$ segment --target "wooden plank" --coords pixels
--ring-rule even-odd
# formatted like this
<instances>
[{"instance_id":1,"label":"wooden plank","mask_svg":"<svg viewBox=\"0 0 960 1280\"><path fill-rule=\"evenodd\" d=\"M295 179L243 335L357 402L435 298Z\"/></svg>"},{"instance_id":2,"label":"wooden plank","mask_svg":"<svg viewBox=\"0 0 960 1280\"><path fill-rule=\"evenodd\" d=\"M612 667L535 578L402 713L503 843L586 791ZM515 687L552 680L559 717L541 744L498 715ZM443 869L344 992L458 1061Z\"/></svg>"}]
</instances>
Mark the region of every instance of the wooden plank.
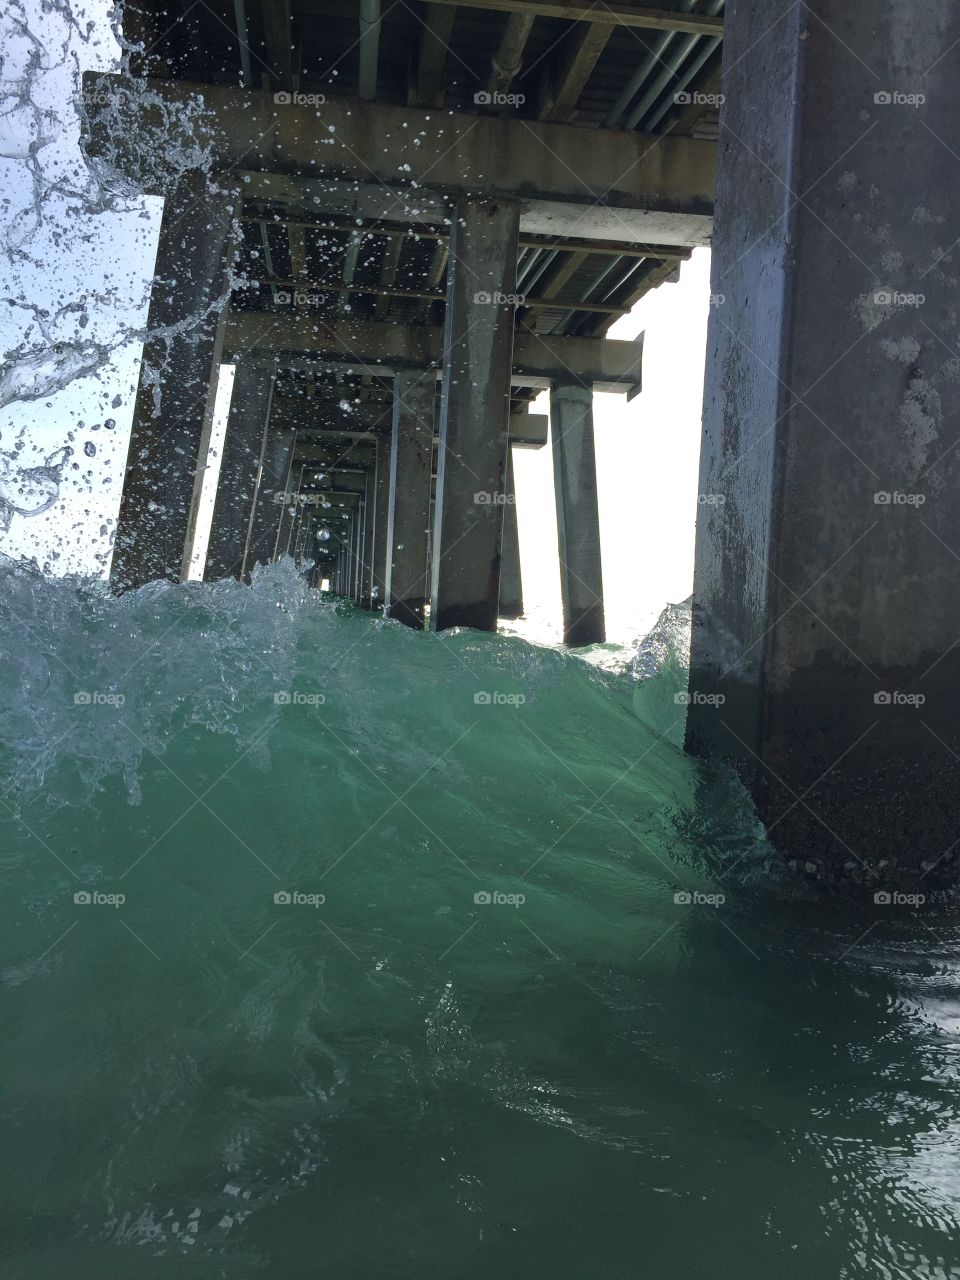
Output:
<instances>
[{"instance_id":1,"label":"wooden plank","mask_svg":"<svg viewBox=\"0 0 960 1280\"><path fill-rule=\"evenodd\" d=\"M439 239L436 246L427 278L427 289L433 289L438 287L445 276L449 251L446 239ZM425 300L420 303L417 313L417 323L424 323L430 302Z\"/></svg>"},{"instance_id":2,"label":"wooden plank","mask_svg":"<svg viewBox=\"0 0 960 1280\"><path fill-rule=\"evenodd\" d=\"M577 251L568 255L542 292L542 301L555 300L571 278L587 258L588 253L584 251Z\"/></svg>"},{"instance_id":3,"label":"wooden plank","mask_svg":"<svg viewBox=\"0 0 960 1280\"><path fill-rule=\"evenodd\" d=\"M676 260L689 258L692 251L688 246L675 246L628 241L607 241L567 237L561 238L520 234L518 243L521 248L558 249L571 252L581 250L591 254L620 257L653 257ZM409 225L372 222L358 229L362 236L380 235L423 240L446 241L449 231L418 225L414 231ZM331 230L342 228L356 229L356 219L332 215L319 220L303 218L293 214L282 216L271 214L269 220L290 225L296 224L310 229ZM269 221L264 213L245 213L238 221L258 223ZM439 283L441 272L432 283Z\"/></svg>"},{"instance_id":4,"label":"wooden plank","mask_svg":"<svg viewBox=\"0 0 960 1280\"><path fill-rule=\"evenodd\" d=\"M718 37L723 35L723 18L706 15L688 14L646 6L629 4L585 3L581 0L434 0L435 4L447 5L458 4L468 8L523 14L643 29L675 31Z\"/></svg>"},{"instance_id":5,"label":"wooden plank","mask_svg":"<svg viewBox=\"0 0 960 1280\"><path fill-rule=\"evenodd\" d=\"M541 81L538 116L541 120L561 123L569 121L584 88L613 31L612 26L584 22L573 32L576 36L556 69L547 68Z\"/></svg>"},{"instance_id":6,"label":"wooden plank","mask_svg":"<svg viewBox=\"0 0 960 1280\"><path fill-rule=\"evenodd\" d=\"M271 276L257 278L258 283L277 288L292 289L299 293L324 292L329 296L338 292L347 295L351 293L373 296L379 299L394 297L429 301L443 301L446 295L443 289L406 289L394 286L357 284L352 282L324 282ZM558 274L559 284L555 281L542 297L524 297L519 306L529 308L557 307L556 294L580 263L566 263ZM565 309L573 311L595 312L615 316L623 314L629 310L629 306L617 306L605 304L564 300L560 305ZM573 254L572 258L582 260L587 254ZM378 313L376 319L384 319Z\"/></svg>"},{"instance_id":7,"label":"wooden plank","mask_svg":"<svg viewBox=\"0 0 960 1280\"><path fill-rule=\"evenodd\" d=\"M408 95L410 105L440 109L443 99L443 76L448 46L456 15L456 5L445 6L429 2L426 8L417 64Z\"/></svg>"},{"instance_id":8,"label":"wooden plank","mask_svg":"<svg viewBox=\"0 0 960 1280\"><path fill-rule=\"evenodd\" d=\"M389 308L389 301L396 276L403 240L398 237L392 237L387 240L380 282L382 292L377 295L374 314L376 319L381 320L386 318Z\"/></svg>"},{"instance_id":9,"label":"wooden plank","mask_svg":"<svg viewBox=\"0 0 960 1280\"><path fill-rule=\"evenodd\" d=\"M679 262L667 261L654 268L634 290L620 304L628 312L646 295L662 284L675 282L679 277ZM598 336L605 332L612 322L609 318L602 318L594 324L587 326L585 334L589 336ZM596 306L597 313L602 313L602 308Z\"/></svg>"},{"instance_id":10,"label":"wooden plank","mask_svg":"<svg viewBox=\"0 0 960 1280\"><path fill-rule=\"evenodd\" d=\"M263 25L266 51L266 61L269 65L272 78L283 89L292 89L293 65L293 58L291 24L291 0L259 0Z\"/></svg>"}]
</instances>

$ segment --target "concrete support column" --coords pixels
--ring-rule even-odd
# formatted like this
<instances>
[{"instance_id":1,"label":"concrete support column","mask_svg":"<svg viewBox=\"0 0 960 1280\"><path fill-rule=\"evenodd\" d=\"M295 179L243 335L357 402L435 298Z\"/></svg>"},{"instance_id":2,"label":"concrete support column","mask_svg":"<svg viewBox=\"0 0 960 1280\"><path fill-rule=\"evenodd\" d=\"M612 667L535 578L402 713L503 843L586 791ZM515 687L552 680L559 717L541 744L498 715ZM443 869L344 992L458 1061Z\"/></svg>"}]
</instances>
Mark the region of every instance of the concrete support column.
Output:
<instances>
[{"instance_id":1,"label":"concrete support column","mask_svg":"<svg viewBox=\"0 0 960 1280\"><path fill-rule=\"evenodd\" d=\"M243 566L244 577L248 579L254 565L271 563L277 555L280 531L284 510L283 499L290 485L296 436L296 432L291 430L277 430L268 427L256 488L255 500Z\"/></svg>"},{"instance_id":2,"label":"concrete support column","mask_svg":"<svg viewBox=\"0 0 960 1280\"><path fill-rule=\"evenodd\" d=\"M337 594L342 597L346 597L348 593L348 582L349 548L350 526L349 521L344 521L343 527L341 548L339 558L338 588Z\"/></svg>"},{"instance_id":3,"label":"concrete support column","mask_svg":"<svg viewBox=\"0 0 960 1280\"><path fill-rule=\"evenodd\" d=\"M444 358L437 488L437 509L432 560L431 623L438 630L461 625L495 632L499 604L500 548L509 417L519 206L505 201L459 201L451 233L444 335Z\"/></svg>"},{"instance_id":4,"label":"concrete support column","mask_svg":"<svg viewBox=\"0 0 960 1280\"><path fill-rule=\"evenodd\" d=\"M568 383L553 383L550 396L552 449L565 643L574 647L605 641L605 623L593 419L593 394L591 389L572 380Z\"/></svg>"},{"instance_id":5,"label":"concrete support column","mask_svg":"<svg viewBox=\"0 0 960 1280\"><path fill-rule=\"evenodd\" d=\"M344 520L343 546L342 585L341 595L346 599L350 598L352 587L353 546L353 534L355 519L354 513L350 512Z\"/></svg>"},{"instance_id":6,"label":"concrete support column","mask_svg":"<svg viewBox=\"0 0 960 1280\"><path fill-rule=\"evenodd\" d=\"M294 456L285 498L284 510L281 521L278 539L278 558L285 556L292 556L295 538L302 512L302 506L300 502L300 494L305 468Z\"/></svg>"},{"instance_id":7,"label":"concrete support column","mask_svg":"<svg viewBox=\"0 0 960 1280\"><path fill-rule=\"evenodd\" d=\"M360 553L358 546L360 542L360 530L358 530L358 513L361 509L357 507L351 514L349 518L349 533L347 537L347 587L346 594L348 599L355 599L357 591L357 558Z\"/></svg>"},{"instance_id":8,"label":"concrete support column","mask_svg":"<svg viewBox=\"0 0 960 1280\"><path fill-rule=\"evenodd\" d=\"M508 445L506 479L504 495L499 612L500 617L508 619L518 619L524 614L518 524L512 450Z\"/></svg>"},{"instance_id":9,"label":"concrete support column","mask_svg":"<svg viewBox=\"0 0 960 1280\"><path fill-rule=\"evenodd\" d=\"M396 376L389 468L389 498L386 535L385 614L416 629L422 629L428 594L428 567L436 386L436 378L428 371L409 371Z\"/></svg>"},{"instance_id":10,"label":"concrete support column","mask_svg":"<svg viewBox=\"0 0 960 1280\"><path fill-rule=\"evenodd\" d=\"M391 468L391 439L381 435L377 441L375 505L374 515L375 529L372 570L371 607L378 610L384 607L386 589L388 524Z\"/></svg>"},{"instance_id":11,"label":"concrete support column","mask_svg":"<svg viewBox=\"0 0 960 1280\"><path fill-rule=\"evenodd\" d=\"M960 167L944 145L960 132L960 9L953 0L934 0L906 11L900 0L812 0L771 20L764 0L741 0L728 8L725 27L725 75L697 537L688 748L734 760L778 849L816 880L863 882L865 895L922 878L928 887L949 868L960 823L960 646L960 383L958 376L957 258L951 231L960 199Z\"/></svg>"},{"instance_id":12,"label":"concrete support column","mask_svg":"<svg viewBox=\"0 0 960 1280\"><path fill-rule=\"evenodd\" d=\"M360 595L362 560L365 519L365 505L362 497L353 516L351 537L350 596L355 603L359 602Z\"/></svg>"},{"instance_id":13,"label":"concrete support column","mask_svg":"<svg viewBox=\"0 0 960 1280\"><path fill-rule=\"evenodd\" d=\"M221 455L221 462L203 579L207 581L242 576L252 510L256 502L258 481L265 451L274 373L269 367L241 363L236 368L229 414Z\"/></svg>"},{"instance_id":14,"label":"concrete support column","mask_svg":"<svg viewBox=\"0 0 960 1280\"><path fill-rule=\"evenodd\" d=\"M165 202L147 323L151 336L144 347L111 568L111 586L119 592L159 578L178 582L185 577L192 545L189 536L210 437L222 340L222 319L230 290L233 218L240 205L234 188L194 170L183 177Z\"/></svg>"},{"instance_id":15,"label":"concrete support column","mask_svg":"<svg viewBox=\"0 0 960 1280\"><path fill-rule=\"evenodd\" d=\"M375 584L375 546L377 535L376 519L377 459L375 454L373 465L365 476L364 491L364 525L359 602L364 609L373 609L373 591Z\"/></svg>"},{"instance_id":16,"label":"concrete support column","mask_svg":"<svg viewBox=\"0 0 960 1280\"><path fill-rule=\"evenodd\" d=\"M296 559L299 565L306 571L306 562L312 559L312 544L313 512L311 507L303 507L297 539Z\"/></svg>"}]
</instances>

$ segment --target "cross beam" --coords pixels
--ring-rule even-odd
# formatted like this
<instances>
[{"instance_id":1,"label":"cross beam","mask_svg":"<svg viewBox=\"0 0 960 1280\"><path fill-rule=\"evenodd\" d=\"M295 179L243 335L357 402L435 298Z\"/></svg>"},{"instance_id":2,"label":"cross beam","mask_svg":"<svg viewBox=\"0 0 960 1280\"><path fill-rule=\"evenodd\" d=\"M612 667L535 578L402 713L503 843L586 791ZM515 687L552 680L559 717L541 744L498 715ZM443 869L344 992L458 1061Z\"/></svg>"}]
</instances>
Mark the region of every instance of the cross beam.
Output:
<instances>
[{"instance_id":1,"label":"cross beam","mask_svg":"<svg viewBox=\"0 0 960 1280\"><path fill-rule=\"evenodd\" d=\"M435 368L439 378L443 352L443 330L441 326L410 327L373 321L343 321L307 323L301 318L249 312L230 312L224 333L224 359L259 359L282 364L311 356L315 362L348 365L353 373L382 377L394 374L399 370ZM557 379L578 381L599 391L626 393L631 398L642 389L642 334L634 341L553 336L518 331L514 339L512 381L515 386L547 388Z\"/></svg>"},{"instance_id":2,"label":"cross beam","mask_svg":"<svg viewBox=\"0 0 960 1280\"><path fill-rule=\"evenodd\" d=\"M640 29L675 31L718 37L722 37L724 24L722 18L686 13L643 5L576 0L433 0L434 4L476 9L493 10L532 17L547 17Z\"/></svg>"},{"instance_id":3,"label":"cross beam","mask_svg":"<svg viewBox=\"0 0 960 1280\"><path fill-rule=\"evenodd\" d=\"M716 149L713 142L458 112L438 113L411 107L328 98L322 104L275 100L292 96L214 85L149 79L146 93L133 95L120 75L84 74L87 152L122 167L124 176L149 193L164 195L165 180L149 146L189 104L204 106L207 139L214 167L320 179L329 193L341 183L372 183L380 188L381 215L385 186L398 191L397 203L423 203L422 193L441 192L445 198L477 195L519 202L523 232L607 239L616 238L688 246L709 242L715 181Z\"/></svg>"}]
</instances>

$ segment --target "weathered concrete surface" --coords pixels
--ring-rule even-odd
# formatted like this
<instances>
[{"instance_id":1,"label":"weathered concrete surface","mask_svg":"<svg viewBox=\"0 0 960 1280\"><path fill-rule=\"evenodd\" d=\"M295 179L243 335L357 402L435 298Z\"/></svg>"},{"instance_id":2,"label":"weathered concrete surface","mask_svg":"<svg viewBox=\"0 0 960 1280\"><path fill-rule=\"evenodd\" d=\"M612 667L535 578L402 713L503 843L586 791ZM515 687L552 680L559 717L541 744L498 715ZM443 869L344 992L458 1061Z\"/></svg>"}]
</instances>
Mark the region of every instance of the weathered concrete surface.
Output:
<instances>
[{"instance_id":1,"label":"weathered concrete surface","mask_svg":"<svg viewBox=\"0 0 960 1280\"><path fill-rule=\"evenodd\" d=\"M380 429L388 429L391 418L391 405L377 402L363 402L344 409L338 397L274 395L272 411L272 421L276 427L300 430L301 435L340 432L345 435L352 433L363 436ZM260 363L270 364L261 357Z\"/></svg>"},{"instance_id":2,"label":"weathered concrete surface","mask_svg":"<svg viewBox=\"0 0 960 1280\"><path fill-rule=\"evenodd\" d=\"M245 353L258 352L262 362L274 365L280 352L283 368L295 367L296 356L310 356L315 363L348 364L355 374L384 377L405 369L435 368L439 377L443 356L443 328L439 325L410 327L392 323L360 320L308 321L302 317L234 311L228 317L224 340L224 359L242 359ZM620 340L556 336L522 332L515 335L511 379L515 385L547 388L557 379L575 379L599 391L629 394L641 388L643 343Z\"/></svg>"},{"instance_id":3,"label":"weathered concrete surface","mask_svg":"<svg viewBox=\"0 0 960 1280\"><path fill-rule=\"evenodd\" d=\"M264 445L263 458L257 481L254 511L242 570L245 577L249 575L254 565L268 563L273 560L278 549L279 530L284 507L279 499L287 493L291 481L296 432L274 428L270 425Z\"/></svg>"},{"instance_id":4,"label":"weathered concrete surface","mask_svg":"<svg viewBox=\"0 0 960 1280\"><path fill-rule=\"evenodd\" d=\"M519 209L514 205L485 200L459 203L451 232L444 334L444 357L431 580L431 626L438 630L462 625L495 632L498 617L501 536L510 404L510 377L514 330L514 307L509 300L515 293Z\"/></svg>"},{"instance_id":5,"label":"weathered concrete surface","mask_svg":"<svg viewBox=\"0 0 960 1280\"><path fill-rule=\"evenodd\" d=\"M579 646L602 642L606 639L593 418L593 399L591 391L573 382L555 383L550 396L552 450L565 644Z\"/></svg>"},{"instance_id":6,"label":"weathered concrete surface","mask_svg":"<svg viewBox=\"0 0 960 1280\"><path fill-rule=\"evenodd\" d=\"M159 578L178 581L185 576L185 551L199 484L197 470L200 458L205 462L210 433L223 328L221 320L229 292L233 216L239 209L234 189L192 170L170 194L164 209L148 315L148 330L157 335L145 343L130 439L111 570L111 586L119 592Z\"/></svg>"},{"instance_id":7,"label":"weathered concrete surface","mask_svg":"<svg viewBox=\"0 0 960 1280\"><path fill-rule=\"evenodd\" d=\"M502 534L499 616L506 619L516 619L522 617L524 611L518 523L512 449L508 447Z\"/></svg>"},{"instance_id":8,"label":"weathered concrete surface","mask_svg":"<svg viewBox=\"0 0 960 1280\"><path fill-rule=\"evenodd\" d=\"M84 77L89 130L84 142L90 155L123 165L125 177L157 195L162 176L152 158L134 144L118 159L117 132L132 140L156 136L168 112L181 112L188 101L203 102L208 122L206 134L219 167L308 176L320 173L330 189L343 182L378 182L401 189L467 197L481 191L492 199L520 202L525 231L591 238L628 238L654 243L690 246L709 243L715 176L715 146L708 141L446 112L328 97L323 104L275 103L273 94L218 85L149 80L147 94L130 94L123 77L88 73ZM437 145L422 146L425 137Z\"/></svg>"},{"instance_id":9,"label":"weathered concrete surface","mask_svg":"<svg viewBox=\"0 0 960 1280\"><path fill-rule=\"evenodd\" d=\"M416 629L422 629L428 594L428 556L436 386L433 375L421 372L403 372L396 377L391 443L385 596L385 610L388 615Z\"/></svg>"},{"instance_id":10,"label":"weathered concrete surface","mask_svg":"<svg viewBox=\"0 0 960 1280\"><path fill-rule=\"evenodd\" d=\"M515 447L530 449L540 449L546 446L549 436L549 419L547 414L524 412L511 413L510 424L510 444Z\"/></svg>"},{"instance_id":11,"label":"weathered concrete surface","mask_svg":"<svg viewBox=\"0 0 960 1280\"><path fill-rule=\"evenodd\" d=\"M217 490L211 524L204 575L206 581L242 576L245 552L259 476L263 460L273 381L270 368L239 364L235 373L230 409L222 450Z\"/></svg>"},{"instance_id":12,"label":"weathered concrete surface","mask_svg":"<svg viewBox=\"0 0 960 1280\"><path fill-rule=\"evenodd\" d=\"M379 440L376 454L375 529L371 575L370 604L371 609L382 609L385 603L388 553L388 537L391 461L391 436L382 436Z\"/></svg>"},{"instance_id":13,"label":"weathered concrete surface","mask_svg":"<svg viewBox=\"0 0 960 1280\"><path fill-rule=\"evenodd\" d=\"M364 609L374 608L373 592L375 584L375 548L377 536L377 468L375 464L365 477L364 499L365 507L365 516L361 560L361 577L358 590L359 602Z\"/></svg>"},{"instance_id":14,"label":"weathered concrete surface","mask_svg":"<svg viewBox=\"0 0 960 1280\"><path fill-rule=\"evenodd\" d=\"M735 760L775 844L814 879L862 881L864 894L949 873L960 821L958 690L960 682L960 381L956 212L960 198L960 167L950 150L960 132L960 6L948 0L907 7L898 0L812 0L771 20L761 0L740 0L728 13L718 201L700 486L688 748Z\"/></svg>"}]
</instances>

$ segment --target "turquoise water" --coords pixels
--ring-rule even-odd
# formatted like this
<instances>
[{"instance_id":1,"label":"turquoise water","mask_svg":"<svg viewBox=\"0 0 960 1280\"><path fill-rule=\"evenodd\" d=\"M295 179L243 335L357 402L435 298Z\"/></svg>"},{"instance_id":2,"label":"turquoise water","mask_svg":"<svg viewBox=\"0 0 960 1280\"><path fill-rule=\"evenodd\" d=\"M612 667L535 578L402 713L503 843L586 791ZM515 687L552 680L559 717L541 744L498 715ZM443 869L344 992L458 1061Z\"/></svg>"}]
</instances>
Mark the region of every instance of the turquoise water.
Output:
<instances>
[{"instance_id":1,"label":"turquoise water","mask_svg":"<svg viewBox=\"0 0 960 1280\"><path fill-rule=\"evenodd\" d=\"M304 592L289 566L275 567L250 590L234 584L147 589L120 599L8 566L1 573L0 999L5 1036L0 1099L3 1280L470 1277L727 1280L960 1276L957 929L934 908L828 907L803 898L780 876L739 787L722 769L705 769L681 754L683 612L672 613L637 669L602 670L565 653L472 633L421 636Z\"/></svg>"}]
</instances>

